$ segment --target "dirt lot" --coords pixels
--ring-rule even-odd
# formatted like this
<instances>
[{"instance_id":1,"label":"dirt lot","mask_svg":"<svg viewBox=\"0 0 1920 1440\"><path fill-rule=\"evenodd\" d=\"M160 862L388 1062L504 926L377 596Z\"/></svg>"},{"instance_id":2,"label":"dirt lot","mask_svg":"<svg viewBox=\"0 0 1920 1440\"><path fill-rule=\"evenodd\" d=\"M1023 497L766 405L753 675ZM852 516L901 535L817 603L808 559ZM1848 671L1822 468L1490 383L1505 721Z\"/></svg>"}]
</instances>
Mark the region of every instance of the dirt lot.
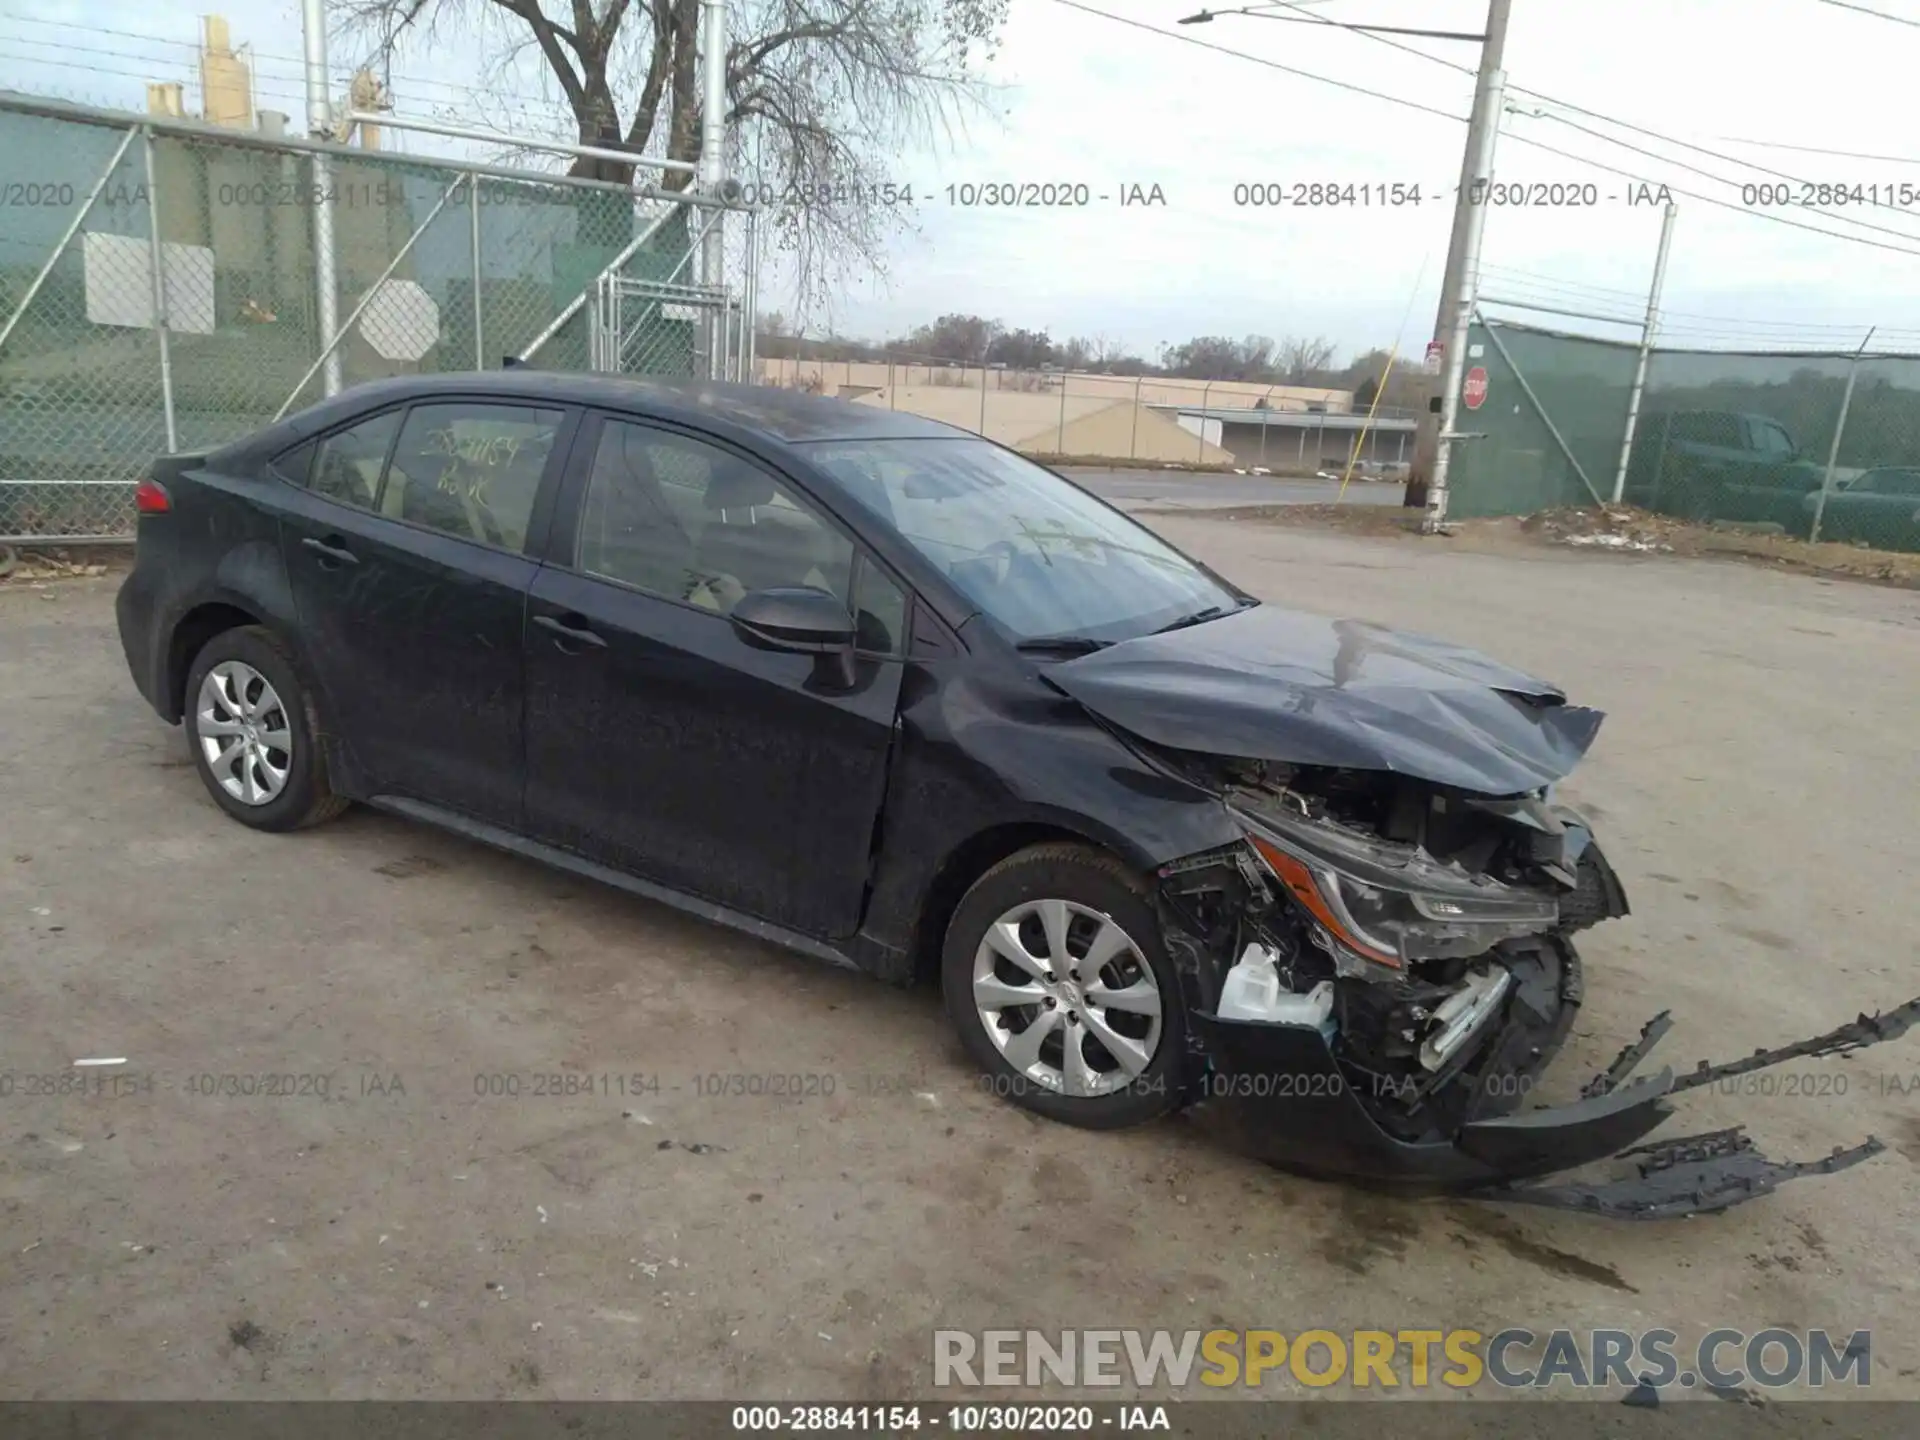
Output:
<instances>
[{"instance_id":1,"label":"dirt lot","mask_svg":"<svg viewBox=\"0 0 1920 1440\"><path fill-rule=\"evenodd\" d=\"M0 1396L43 1397L894 1397L931 1392L931 1328L1611 1326L1872 1328L1876 1395L1920 1397L1920 1118L1875 1077L1920 1075L1920 1043L1791 1068L1850 1077L1846 1097L1694 1095L1676 1127L1749 1122L1765 1148L1805 1159L1878 1132L1887 1155L1716 1219L1640 1227L1557 1213L1385 1198L1277 1175L1221 1151L1183 1120L1115 1136L1053 1128L977 1091L932 997L892 992L615 893L362 811L297 838L259 837L223 818L201 791L181 741L134 694L112 630L113 575L0 588L0 1056L13 1088L0 1102ZM1539 549L1518 555L1186 517L1154 522L1250 588L1275 599L1467 640L1559 681L1612 715L1570 795L1598 816L1636 913L1587 937L1589 1002L1562 1072L1573 1082L1602 1065L1656 1008L1676 1011L1666 1059L1724 1058L1920 994L1916 912L1920 594L1695 560ZM79 1057L126 1057L122 1095L28 1096L26 1076L68 1076ZM788 1101L710 1093L731 1072L836 1077L833 1097ZM200 1094L194 1076L331 1076L329 1096ZM534 1096L535 1075L593 1076L591 1095Z\"/></svg>"}]
</instances>

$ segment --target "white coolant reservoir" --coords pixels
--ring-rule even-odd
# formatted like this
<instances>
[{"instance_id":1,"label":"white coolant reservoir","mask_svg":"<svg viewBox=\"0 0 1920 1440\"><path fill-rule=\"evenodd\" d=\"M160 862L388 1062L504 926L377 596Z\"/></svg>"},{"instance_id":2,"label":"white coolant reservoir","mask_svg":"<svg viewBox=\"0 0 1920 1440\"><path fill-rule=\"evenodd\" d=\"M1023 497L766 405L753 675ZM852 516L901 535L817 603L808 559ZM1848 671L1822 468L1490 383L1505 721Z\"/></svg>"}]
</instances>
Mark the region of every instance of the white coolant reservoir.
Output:
<instances>
[{"instance_id":1,"label":"white coolant reservoir","mask_svg":"<svg viewBox=\"0 0 1920 1440\"><path fill-rule=\"evenodd\" d=\"M1222 1020L1318 1027L1326 1023L1333 1004L1332 982L1322 982L1304 996L1285 990L1275 966L1277 956L1270 948L1250 943L1226 978L1217 1013Z\"/></svg>"}]
</instances>

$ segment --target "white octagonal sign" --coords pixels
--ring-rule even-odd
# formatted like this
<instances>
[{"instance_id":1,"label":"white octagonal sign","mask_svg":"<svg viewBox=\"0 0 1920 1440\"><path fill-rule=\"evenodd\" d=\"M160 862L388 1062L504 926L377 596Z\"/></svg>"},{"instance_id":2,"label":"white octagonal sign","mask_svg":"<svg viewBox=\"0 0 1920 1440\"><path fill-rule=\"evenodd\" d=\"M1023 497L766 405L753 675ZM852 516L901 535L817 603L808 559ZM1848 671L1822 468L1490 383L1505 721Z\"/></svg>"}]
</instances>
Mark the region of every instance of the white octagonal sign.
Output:
<instances>
[{"instance_id":1,"label":"white octagonal sign","mask_svg":"<svg viewBox=\"0 0 1920 1440\"><path fill-rule=\"evenodd\" d=\"M390 279L373 296L360 318L359 328L364 338L382 358L399 361L418 361L438 343L440 331L438 307L431 295L415 281L404 279Z\"/></svg>"}]
</instances>

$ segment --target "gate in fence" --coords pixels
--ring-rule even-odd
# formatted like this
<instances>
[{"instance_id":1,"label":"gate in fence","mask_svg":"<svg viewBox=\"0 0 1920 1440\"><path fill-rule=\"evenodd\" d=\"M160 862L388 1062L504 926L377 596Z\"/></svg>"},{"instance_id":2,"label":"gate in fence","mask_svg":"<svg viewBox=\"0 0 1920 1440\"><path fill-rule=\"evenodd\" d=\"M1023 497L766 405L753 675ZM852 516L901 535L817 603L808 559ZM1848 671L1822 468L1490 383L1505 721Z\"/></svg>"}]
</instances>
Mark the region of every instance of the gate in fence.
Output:
<instances>
[{"instance_id":1,"label":"gate in fence","mask_svg":"<svg viewBox=\"0 0 1920 1440\"><path fill-rule=\"evenodd\" d=\"M752 234L737 289L701 272L701 237L718 210L752 211L706 198L480 163L418 158L0 93L0 191L9 198L0 244L0 542L124 540L133 532L132 489L157 455L209 450L322 398L333 388L402 374L498 368L509 357L544 369L599 369L637 375L744 377L752 365ZM322 305L316 274L332 273L333 306Z\"/></svg>"}]
</instances>

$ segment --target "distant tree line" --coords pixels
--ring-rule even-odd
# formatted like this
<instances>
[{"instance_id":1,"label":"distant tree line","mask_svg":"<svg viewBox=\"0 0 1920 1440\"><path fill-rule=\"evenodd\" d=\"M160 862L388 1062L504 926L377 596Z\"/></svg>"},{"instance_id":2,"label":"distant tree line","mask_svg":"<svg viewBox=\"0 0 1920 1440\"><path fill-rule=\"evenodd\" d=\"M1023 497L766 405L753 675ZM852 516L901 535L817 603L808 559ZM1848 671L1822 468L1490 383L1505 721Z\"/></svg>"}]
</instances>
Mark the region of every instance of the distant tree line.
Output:
<instances>
[{"instance_id":1,"label":"distant tree line","mask_svg":"<svg viewBox=\"0 0 1920 1440\"><path fill-rule=\"evenodd\" d=\"M780 312L763 315L755 338L758 353L769 358L833 362L948 362L960 367L999 366L1024 372L1051 369L1104 374L1304 386L1354 391L1358 407L1371 405L1384 379L1383 406L1412 407L1419 403L1417 371L1402 355L1388 373L1389 351L1375 347L1340 365L1334 344L1324 339L1202 336L1165 348L1150 361L1109 336L1099 335L1056 340L1045 331L1019 328L971 314L947 314L902 336L881 342L839 335L810 336L796 333Z\"/></svg>"}]
</instances>

